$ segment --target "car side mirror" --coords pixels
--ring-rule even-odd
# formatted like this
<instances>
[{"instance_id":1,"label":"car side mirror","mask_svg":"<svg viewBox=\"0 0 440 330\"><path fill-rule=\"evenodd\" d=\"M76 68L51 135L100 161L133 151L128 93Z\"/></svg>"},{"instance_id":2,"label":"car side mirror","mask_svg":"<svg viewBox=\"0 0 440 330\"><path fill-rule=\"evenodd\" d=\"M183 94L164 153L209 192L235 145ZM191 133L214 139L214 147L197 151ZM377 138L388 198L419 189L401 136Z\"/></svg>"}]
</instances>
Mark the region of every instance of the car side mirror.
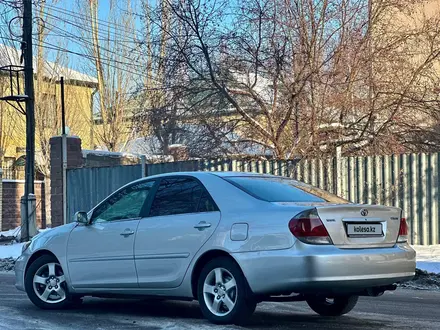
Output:
<instances>
[{"instance_id":1,"label":"car side mirror","mask_svg":"<svg viewBox=\"0 0 440 330\"><path fill-rule=\"evenodd\" d=\"M86 212L76 212L74 216L74 221L78 223L87 225L89 222L88 217Z\"/></svg>"}]
</instances>

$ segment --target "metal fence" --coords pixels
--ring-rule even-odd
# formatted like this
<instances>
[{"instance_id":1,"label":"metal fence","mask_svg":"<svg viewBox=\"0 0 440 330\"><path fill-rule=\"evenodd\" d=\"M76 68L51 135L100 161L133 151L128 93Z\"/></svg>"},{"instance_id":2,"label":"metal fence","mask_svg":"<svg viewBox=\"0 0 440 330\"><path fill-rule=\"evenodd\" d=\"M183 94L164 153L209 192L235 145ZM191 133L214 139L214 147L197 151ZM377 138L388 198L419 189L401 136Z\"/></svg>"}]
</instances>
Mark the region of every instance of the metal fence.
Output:
<instances>
[{"instance_id":1,"label":"metal fence","mask_svg":"<svg viewBox=\"0 0 440 330\"><path fill-rule=\"evenodd\" d=\"M73 216L76 211L88 211L110 194L125 184L142 177L142 169L141 165L128 165L126 166L103 167L95 168L87 168L71 169L67 171L67 218L68 222L73 221Z\"/></svg>"},{"instance_id":2,"label":"metal fence","mask_svg":"<svg viewBox=\"0 0 440 330\"><path fill-rule=\"evenodd\" d=\"M278 161L254 161L223 159L176 162L156 164L148 164L146 170L148 176L162 173L188 171L236 171L273 174L292 177L334 193L355 203L381 204L401 207L408 220L411 244L440 244L439 184L440 176L439 154L409 154L403 155L322 159ZM119 166L115 168L85 169L68 170L68 186L69 216L73 215L74 209L88 209L123 184L141 176L140 166ZM76 180L74 185L70 184L72 180ZM74 186L87 188L74 188ZM75 200L80 198L81 202Z\"/></svg>"}]
</instances>

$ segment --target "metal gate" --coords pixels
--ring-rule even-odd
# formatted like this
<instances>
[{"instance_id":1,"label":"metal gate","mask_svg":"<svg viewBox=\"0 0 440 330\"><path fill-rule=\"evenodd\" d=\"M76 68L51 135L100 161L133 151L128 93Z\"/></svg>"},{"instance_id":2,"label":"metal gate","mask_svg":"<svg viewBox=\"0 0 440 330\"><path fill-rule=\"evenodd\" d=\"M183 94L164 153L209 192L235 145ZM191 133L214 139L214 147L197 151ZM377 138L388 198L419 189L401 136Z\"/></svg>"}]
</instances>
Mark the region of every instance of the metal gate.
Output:
<instances>
[{"instance_id":1,"label":"metal gate","mask_svg":"<svg viewBox=\"0 0 440 330\"><path fill-rule=\"evenodd\" d=\"M142 177L142 165L127 165L123 166L71 169L67 171L67 222L72 222L74 213L78 211L88 211L110 194L122 186L132 181Z\"/></svg>"}]
</instances>

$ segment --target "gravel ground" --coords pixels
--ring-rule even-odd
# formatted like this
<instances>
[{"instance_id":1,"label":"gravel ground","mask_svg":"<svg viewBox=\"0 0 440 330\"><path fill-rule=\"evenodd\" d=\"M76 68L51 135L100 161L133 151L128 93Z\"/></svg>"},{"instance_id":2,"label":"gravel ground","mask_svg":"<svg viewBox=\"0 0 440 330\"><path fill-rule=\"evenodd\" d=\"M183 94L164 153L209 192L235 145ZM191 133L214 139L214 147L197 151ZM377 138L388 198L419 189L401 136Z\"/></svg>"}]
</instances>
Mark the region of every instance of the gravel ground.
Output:
<instances>
[{"instance_id":1,"label":"gravel ground","mask_svg":"<svg viewBox=\"0 0 440 330\"><path fill-rule=\"evenodd\" d=\"M14 269L15 260L12 258L8 258L4 259L0 259L0 272L9 271L13 271Z\"/></svg>"},{"instance_id":2,"label":"gravel ground","mask_svg":"<svg viewBox=\"0 0 440 330\"><path fill-rule=\"evenodd\" d=\"M429 273L420 269L416 269L416 275L412 281L401 284L400 286L405 288L419 290L440 290L440 274Z\"/></svg>"}]
</instances>

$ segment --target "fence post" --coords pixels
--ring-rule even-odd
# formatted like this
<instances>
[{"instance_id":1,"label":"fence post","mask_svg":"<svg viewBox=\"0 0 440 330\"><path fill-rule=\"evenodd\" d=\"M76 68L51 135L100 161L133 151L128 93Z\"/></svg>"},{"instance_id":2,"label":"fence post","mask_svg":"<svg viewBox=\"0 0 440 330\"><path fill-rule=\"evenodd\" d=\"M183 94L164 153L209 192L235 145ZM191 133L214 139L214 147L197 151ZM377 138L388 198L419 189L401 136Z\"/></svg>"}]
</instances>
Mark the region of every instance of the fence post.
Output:
<instances>
[{"instance_id":1,"label":"fence post","mask_svg":"<svg viewBox=\"0 0 440 330\"><path fill-rule=\"evenodd\" d=\"M146 157L145 155L141 155L140 157L141 163L141 168L142 174L141 176L142 178L147 176L148 174L146 172Z\"/></svg>"},{"instance_id":2,"label":"fence post","mask_svg":"<svg viewBox=\"0 0 440 330\"><path fill-rule=\"evenodd\" d=\"M336 148L336 183L336 195L341 196L342 192L342 174L343 176L342 169L342 148L343 147L339 146L337 147Z\"/></svg>"}]
</instances>

